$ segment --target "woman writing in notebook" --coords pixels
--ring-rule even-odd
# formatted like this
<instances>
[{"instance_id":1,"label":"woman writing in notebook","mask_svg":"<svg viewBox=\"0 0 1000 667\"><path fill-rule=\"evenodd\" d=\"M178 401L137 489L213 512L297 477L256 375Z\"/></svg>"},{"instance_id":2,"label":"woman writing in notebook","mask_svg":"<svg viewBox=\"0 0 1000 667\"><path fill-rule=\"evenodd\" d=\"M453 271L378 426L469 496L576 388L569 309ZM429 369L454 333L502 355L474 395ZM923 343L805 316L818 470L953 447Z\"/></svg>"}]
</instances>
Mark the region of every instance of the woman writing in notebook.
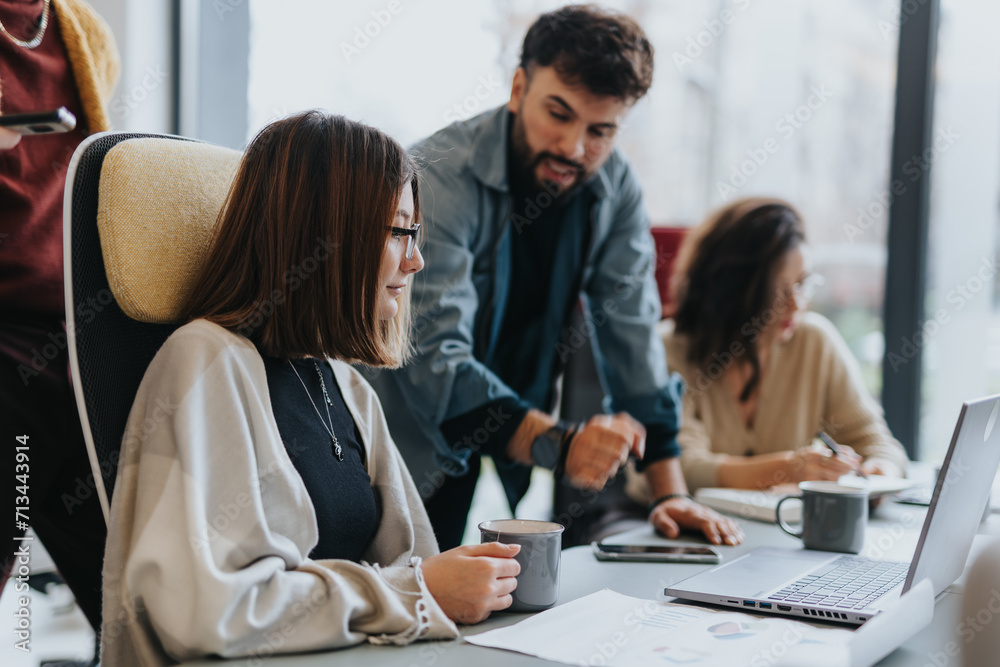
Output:
<instances>
[{"instance_id":1,"label":"woman writing in notebook","mask_svg":"<svg viewBox=\"0 0 1000 667\"><path fill-rule=\"evenodd\" d=\"M310 111L270 124L251 142L237 171L183 325L162 346L146 372L130 414L112 505L105 564L102 663L108 666L163 665L207 655L230 657L332 648L362 642L402 644L422 638L457 637L455 622L475 622L511 604L518 547L498 543L464 546L440 554L420 497L392 440L377 395L348 362L394 367L408 356L409 279L424 266L416 241L420 218L417 173L409 155L393 140L376 129L339 117Z\"/></svg>"},{"instance_id":2,"label":"woman writing in notebook","mask_svg":"<svg viewBox=\"0 0 1000 667\"><path fill-rule=\"evenodd\" d=\"M673 280L676 309L673 332L664 338L671 369L680 372L686 381L682 427L677 439L683 448L682 465L690 488L709 487L763 488L806 480L833 480L853 470L869 474L903 476L907 459L904 449L890 434L880 409L864 388L858 366L840 335L826 318L804 309L821 278L809 274L803 222L791 205L774 199L744 199L724 207L687 235L679 253ZM813 442L822 430L840 444L842 453L834 456L828 447Z\"/></svg>"}]
</instances>

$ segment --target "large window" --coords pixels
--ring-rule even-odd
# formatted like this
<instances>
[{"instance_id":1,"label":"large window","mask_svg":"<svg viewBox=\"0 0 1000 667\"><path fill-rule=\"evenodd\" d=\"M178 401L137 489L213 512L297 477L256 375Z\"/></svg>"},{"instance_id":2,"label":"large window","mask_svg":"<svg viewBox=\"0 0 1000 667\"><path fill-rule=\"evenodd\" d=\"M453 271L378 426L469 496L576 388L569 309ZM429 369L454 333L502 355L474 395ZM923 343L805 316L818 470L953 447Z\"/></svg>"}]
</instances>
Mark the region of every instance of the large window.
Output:
<instances>
[{"instance_id":1,"label":"large window","mask_svg":"<svg viewBox=\"0 0 1000 667\"><path fill-rule=\"evenodd\" d=\"M695 224L715 207L738 196L769 195L787 198L805 214L816 270L827 279L813 306L835 323L862 364L869 390L877 397L881 388L882 326L887 192L897 43L898 5L860 0L717 0L697 3L686 0L621 0L602 4L625 11L641 23L657 50L655 81L650 94L631 111L619 143L633 164L645 189L647 208L655 225L685 226ZM363 0L355 3L299 2L294 12L277 0L251 0L251 58L249 92L249 129L252 134L272 117L309 107L321 107L374 124L408 144L454 121L506 103L524 32L537 15L566 2L507 0L469 3L458 0ZM498 492L485 515L491 519L504 509ZM545 514L526 502L526 514Z\"/></svg>"},{"instance_id":2,"label":"large window","mask_svg":"<svg viewBox=\"0 0 1000 667\"><path fill-rule=\"evenodd\" d=\"M379 127L407 145L458 119L465 118L502 104L508 97L512 68L502 56L506 39L523 35L523 28L508 26L494 4L487 2L391 0L362 0L332 3L325 0L305 0L292 4L278 0L252 0L249 99L249 127L252 135L272 117L318 106Z\"/></svg>"},{"instance_id":3,"label":"large window","mask_svg":"<svg viewBox=\"0 0 1000 667\"><path fill-rule=\"evenodd\" d=\"M891 350L901 350L908 342L913 353L923 353L921 432L921 459L941 459L946 451L962 401L1000 391L1000 305L997 300L998 204L1000 200L1000 43L992 32L1000 18L1000 5L992 0L964 1L942 0L936 78L933 145L924 156L914 156L916 168L931 167L931 212L925 323L914 325L909 341L889 341Z\"/></svg>"},{"instance_id":4,"label":"large window","mask_svg":"<svg viewBox=\"0 0 1000 667\"><path fill-rule=\"evenodd\" d=\"M635 3L635 11L657 43L657 80L648 100L637 108L623 142L645 185L651 214L656 224L694 224L720 203L752 194L785 197L802 211L813 250L814 269L827 279L813 307L834 321L861 362L869 390L877 396L881 387L882 326L881 320L884 286L886 217L885 212L894 92L897 37L891 5L860 0L834 3L810 0L724 0L708 3Z\"/></svg>"},{"instance_id":5,"label":"large window","mask_svg":"<svg viewBox=\"0 0 1000 667\"><path fill-rule=\"evenodd\" d=\"M748 195L776 195L792 201L805 214L817 270L828 280L813 306L835 322L862 363L869 388L876 396L880 390L887 189L898 19L892 3L872 3L867 0L717 0L710 2L624 0L605 4L625 11L639 20L655 45L657 62L654 87L631 113L619 143L639 172L654 225L692 225L725 200ZM502 0L492 2L369 0L353 3L302 2L292 11L278 0L253 0L251 6L250 131L255 132L271 117L316 105L376 124L407 144L447 124L505 103L524 31L538 14L566 3Z\"/></svg>"}]
</instances>

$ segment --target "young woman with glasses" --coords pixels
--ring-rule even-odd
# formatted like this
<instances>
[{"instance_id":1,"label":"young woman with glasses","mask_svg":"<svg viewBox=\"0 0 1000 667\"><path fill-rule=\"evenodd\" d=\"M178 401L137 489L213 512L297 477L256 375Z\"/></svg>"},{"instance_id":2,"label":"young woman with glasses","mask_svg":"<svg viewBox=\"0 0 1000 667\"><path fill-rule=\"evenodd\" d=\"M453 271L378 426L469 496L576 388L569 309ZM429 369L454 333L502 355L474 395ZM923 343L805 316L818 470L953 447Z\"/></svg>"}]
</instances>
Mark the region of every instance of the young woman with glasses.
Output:
<instances>
[{"instance_id":1,"label":"young woman with glasses","mask_svg":"<svg viewBox=\"0 0 1000 667\"><path fill-rule=\"evenodd\" d=\"M904 449L891 435L879 407L865 389L857 362L830 321L804 309L823 278L809 273L803 219L793 207L781 200L756 198L737 201L720 209L687 235L678 256L673 278L674 302L678 304L672 332L664 337L669 365L684 377L686 384L682 425L678 440L683 447L682 464L689 488L712 487L764 488L804 480L833 480L852 471L903 476L907 459ZM814 440L823 431L841 445L839 456Z\"/></svg>"},{"instance_id":2,"label":"young woman with glasses","mask_svg":"<svg viewBox=\"0 0 1000 667\"><path fill-rule=\"evenodd\" d=\"M183 326L165 342L146 373L130 414L112 506L104 575L103 665L165 665L202 656L255 656L347 646L355 643L403 644L419 639L457 637L455 622L474 623L509 605L519 567L513 557L519 548L497 543L462 547L440 554L419 496L390 435L378 397L349 363L382 367L400 365L409 355L409 279L424 266L416 241L420 219L418 175L410 157L395 141L372 127L313 111L271 123L249 145L223 208ZM385 410L407 410L406 405L386 405Z\"/></svg>"}]
</instances>

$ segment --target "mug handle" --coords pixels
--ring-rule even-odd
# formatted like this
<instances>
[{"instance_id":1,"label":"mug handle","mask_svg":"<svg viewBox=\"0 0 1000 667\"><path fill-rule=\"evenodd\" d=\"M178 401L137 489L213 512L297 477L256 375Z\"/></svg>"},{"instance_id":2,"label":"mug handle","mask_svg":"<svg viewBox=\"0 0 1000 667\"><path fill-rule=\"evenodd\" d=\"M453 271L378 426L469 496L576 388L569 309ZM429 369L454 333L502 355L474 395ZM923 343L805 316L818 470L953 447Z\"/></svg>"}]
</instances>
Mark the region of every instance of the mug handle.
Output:
<instances>
[{"instance_id":1,"label":"mug handle","mask_svg":"<svg viewBox=\"0 0 1000 667\"><path fill-rule=\"evenodd\" d=\"M788 495L781 498L778 502L775 508L776 517L778 525L783 531L792 536L801 539L803 534L802 531L796 532L787 524L782 520L780 513L781 504L790 499L797 499L801 500L804 496L800 495Z\"/></svg>"}]
</instances>

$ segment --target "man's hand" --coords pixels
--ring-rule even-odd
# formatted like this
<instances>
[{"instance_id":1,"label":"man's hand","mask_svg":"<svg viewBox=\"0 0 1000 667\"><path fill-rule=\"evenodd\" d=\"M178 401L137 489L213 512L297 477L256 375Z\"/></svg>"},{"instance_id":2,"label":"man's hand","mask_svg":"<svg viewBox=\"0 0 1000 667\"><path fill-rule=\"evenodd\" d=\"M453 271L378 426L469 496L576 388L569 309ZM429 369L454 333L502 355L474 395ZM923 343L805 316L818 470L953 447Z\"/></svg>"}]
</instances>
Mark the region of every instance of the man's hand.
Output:
<instances>
[{"instance_id":1,"label":"man's hand","mask_svg":"<svg viewBox=\"0 0 1000 667\"><path fill-rule=\"evenodd\" d=\"M421 567L427 588L446 615L457 623L469 624L481 622L493 611L508 608L512 602L511 592L517 587L516 575L520 573L520 565L514 558L521 546L492 542L482 544L460 546L424 560Z\"/></svg>"},{"instance_id":2,"label":"man's hand","mask_svg":"<svg viewBox=\"0 0 1000 667\"><path fill-rule=\"evenodd\" d=\"M576 433L570 442L565 468L566 477L574 486L601 491L605 485L627 461L631 452L640 460L644 454L646 432L645 427L625 412L612 415L595 415Z\"/></svg>"},{"instance_id":3,"label":"man's hand","mask_svg":"<svg viewBox=\"0 0 1000 667\"><path fill-rule=\"evenodd\" d=\"M660 503L651 513L649 519L658 532L671 539L678 537L681 528L701 531L712 544L736 545L741 543L744 538L743 531L734 520L723 516L708 507L684 497L675 497Z\"/></svg>"},{"instance_id":4,"label":"man's hand","mask_svg":"<svg viewBox=\"0 0 1000 667\"><path fill-rule=\"evenodd\" d=\"M4 127L0 127L0 150L8 150L13 148L21 141L21 134L19 133Z\"/></svg>"}]
</instances>

